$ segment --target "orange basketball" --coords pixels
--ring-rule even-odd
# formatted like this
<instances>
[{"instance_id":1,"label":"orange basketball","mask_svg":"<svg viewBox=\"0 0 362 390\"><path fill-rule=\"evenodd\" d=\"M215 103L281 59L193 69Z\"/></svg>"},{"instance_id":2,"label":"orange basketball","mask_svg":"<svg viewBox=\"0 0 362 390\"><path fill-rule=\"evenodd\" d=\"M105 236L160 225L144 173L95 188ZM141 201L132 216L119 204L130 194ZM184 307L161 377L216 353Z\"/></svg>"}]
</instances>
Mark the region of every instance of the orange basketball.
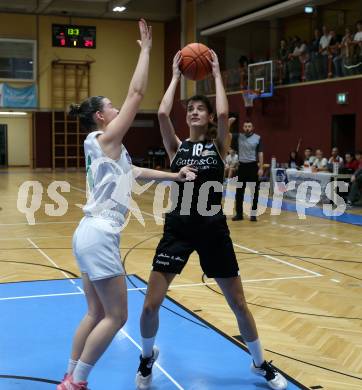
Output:
<instances>
[{"instance_id":1,"label":"orange basketball","mask_svg":"<svg viewBox=\"0 0 362 390\"><path fill-rule=\"evenodd\" d=\"M212 58L208 47L203 44L199 43L190 43L181 50L181 54L182 58L179 68L183 75L187 78L195 81L204 79L211 73L212 69L211 65L208 60Z\"/></svg>"}]
</instances>

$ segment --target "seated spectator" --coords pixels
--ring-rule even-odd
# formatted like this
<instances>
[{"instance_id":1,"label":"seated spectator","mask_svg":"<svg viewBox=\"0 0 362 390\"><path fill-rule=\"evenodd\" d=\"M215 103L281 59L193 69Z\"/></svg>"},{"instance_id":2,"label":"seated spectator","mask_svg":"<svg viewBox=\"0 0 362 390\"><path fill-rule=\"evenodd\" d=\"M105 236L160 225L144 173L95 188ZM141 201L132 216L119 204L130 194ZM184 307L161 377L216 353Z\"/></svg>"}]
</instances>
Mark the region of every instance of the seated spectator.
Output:
<instances>
[{"instance_id":1,"label":"seated spectator","mask_svg":"<svg viewBox=\"0 0 362 390\"><path fill-rule=\"evenodd\" d=\"M312 155L312 149L310 148L306 148L304 152L304 158L303 165L304 169L309 169L312 165L315 159L315 156Z\"/></svg>"},{"instance_id":2,"label":"seated spectator","mask_svg":"<svg viewBox=\"0 0 362 390\"><path fill-rule=\"evenodd\" d=\"M290 154L289 158L288 167L294 169L298 169L302 164L301 160L298 155L297 151L292 151Z\"/></svg>"},{"instance_id":3,"label":"seated spectator","mask_svg":"<svg viewBox=\"0 0 362 390\"><path fill-rule=\"evenodd\" d=\"M344 171L346 173L353 173L358 169L359 165L359 161L357 161L354 157L352 153L346 153L345 156Z\"/></svg>"},{"instance_id":4,"label":"seated spectator","mask_svg":"<svg viewBox=\"0 0 362 390\"><path fill-rule=\"evenodd\" d=\"M355 157L359 164L358 167L358 169L362 168L362 151L358 151L355 153Z\"/></svg>"},{"instance_id":5,"label":"seated spectator","mask_svg":"<svg viewBox=\"0 0 362 390\"><path fill-rule=\"evenodd\" d=\"M339 156L339 151L337 147L333 147L331 152L331 156L328 161L328 163L332 164L334 163L338 163L341 167L343 164L343 158Z\"/></svg>"},{"instance_id":6,"label":"seated spectator","mask_svg":"<svg viewBox=\"0 0 362 390\"><path fill-rule=\"evenodd\" d=\"M328 171L328 161L327 159L323 157L323 153L321 149L317 149L316 151L316 155L312 165L312 171L319 172Z\"/></svg>"},{"instance_id":7,"label":"seated spectator","mask_svg":"<svg viewBox=\"0 0 362 390\"><path fill-rule=\"evenodd\" d=\"M228 179L235 177L237 172L239 159L238 161L238 155L234 149L230 148L228 154L225 159L225 178Z\"/></svg>"},{"instance_id":8,"label":"seated spectator","mask_svg":"<svg viewBox=\"0 0 362 390\"><path fill-rule=\"evenodd\" d=\"M352 175L351 179L351 183L349 193L347 199L347 207L351 207L360 200L361 196L362 180L362 168L360 168Z\"/></svg>"}]
</instances>

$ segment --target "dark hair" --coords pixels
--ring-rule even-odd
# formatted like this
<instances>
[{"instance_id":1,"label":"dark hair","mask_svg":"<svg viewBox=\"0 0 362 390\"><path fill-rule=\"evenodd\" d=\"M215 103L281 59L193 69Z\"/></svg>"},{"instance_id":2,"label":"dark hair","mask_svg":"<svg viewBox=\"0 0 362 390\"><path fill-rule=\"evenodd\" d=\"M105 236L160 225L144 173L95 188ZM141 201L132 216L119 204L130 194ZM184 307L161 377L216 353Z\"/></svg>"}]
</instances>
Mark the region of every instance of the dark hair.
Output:
<instances>
[{"instance_id":1,"label":"dark hair","mask_svg":"<svg viewBox=\"0 0 362 390\"><path fill-rule=\"evenodd\" d=\"M213 107L210 101L206 96L202 95L195 95L186 100L186 109L190 102L200 101L205 104L206 107L209 114L213 114L214 110L213 111Z\"/></svg>"},{"instance_id":2,"label":"dark hair","mask_svg":"<svg viewBox=\"0 0 362 390\"><path fill-rule=\"evenodd\" d=\"M308 150L312 151L312 148L310 147L308 147L304 149L306 150L304 151Z\"/></svg>"},{"instance_id":3,"label":"dark hair","mask_svg":"<svg viewBox=\"0 0 362 390\"><path fill-rule=\"evenodd\" d=\"M87 99L80 104L71 104L70 106L69 115L75 117L79 117L81 125L88 130L95 130L97 125L93 117L94 113L98 111L102 111L103 107L103 102L104 96L94 96Z\"/></svg>"}]
</instances>

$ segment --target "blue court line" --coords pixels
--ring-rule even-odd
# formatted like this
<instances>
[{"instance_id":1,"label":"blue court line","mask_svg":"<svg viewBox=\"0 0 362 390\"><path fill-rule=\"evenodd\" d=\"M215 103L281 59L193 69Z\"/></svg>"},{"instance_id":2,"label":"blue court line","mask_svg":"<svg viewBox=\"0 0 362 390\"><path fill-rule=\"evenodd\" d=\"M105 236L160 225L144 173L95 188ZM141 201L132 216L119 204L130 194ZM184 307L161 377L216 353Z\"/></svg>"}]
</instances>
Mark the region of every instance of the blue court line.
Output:
<instances>
[{"instance_id":1,"label":"blue court line","mask_svg":"<svg viewBox=\"0 0 362 390\"><path fill-rule=\"evenodd\" d=\"M62 379L69 355L73 334L86 309L84 296L80 294L72 295L59 295L79 292L76 287L80 285L80 281L74 278L75 286L67 280L9 283L0 285L0 303L3 315L0 324L1 343L0 386L1 390L38 390L55 389L55 384L27 380L4 378L3 375L37 378L53 381ZM242 388L246 390L268 389L263 379L252 375L249 369L250 357L235 340L228 337L171 299L166 298L164 304L179 316L161 308L160 315L160 330L156 340L160 350L159 364L181 387L177 386L155 366L154 373L154 383L151 389L173 390L178 388L188 390L238 390ZM128 292L129 302L129 318L123 332L119 332L108 349L95 368L90 377L90 389L95 390L135 390L134 377L138 364L140 352L132 342L140 343L139 326L139 317L145 296L136 290ZM139 278L131 275L129 287L145 288L146 284ZM289 383L288 390L306 389L305 386ZM26 299L29 295L38 297Z\"/></svg>"}]
</instances>

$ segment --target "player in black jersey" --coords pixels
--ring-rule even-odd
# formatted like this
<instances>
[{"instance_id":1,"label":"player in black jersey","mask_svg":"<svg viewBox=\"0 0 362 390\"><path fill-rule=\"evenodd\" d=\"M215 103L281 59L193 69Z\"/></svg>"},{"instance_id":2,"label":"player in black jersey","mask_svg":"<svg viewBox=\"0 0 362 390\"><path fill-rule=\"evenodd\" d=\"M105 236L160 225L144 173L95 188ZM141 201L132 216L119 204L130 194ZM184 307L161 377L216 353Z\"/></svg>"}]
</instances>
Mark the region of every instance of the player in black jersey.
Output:
<instances>
[{"instance_id":1,"label":"player in black jersey","mask_svg":"<svg viewBox=\"0 0 362 390\"><path fill-rule=\"evenodd\" d=\"M190 137L182 142L176 135L170 117L175 93L180 77L179 65L181 56L179 51L173 59L173 77L160 105L158 116L164 144L171 162L171 171L177 171L183 166L192 165L198 169L196 182L180 184L178 195L165 219L164 234L156 250L140 323L142 339L142 354L140 358L140 364L136 377L137 389L148 389L152 379L152 366L159 352L154 343L159 323L159 310L168 288L175 276L181 272L192 252L196 250L199 255L201 267L206 276L215 279L236 317L241 334L248 347L253 359L251 368L253 372L264 377L271 389L284 389L288 386L285 378L268 363L264 359L254 319L247 306L245 299L237 262L225 216L221 208L224 161L229 146L228 105L216 54L211 50L212 59L211 63L216 90L217 135L215 141L208 139L210 124L213 120L213 111L210 101L204 96L198 95L188 99L186 121L190 130Z\"/></svg>"}]
</instances>

